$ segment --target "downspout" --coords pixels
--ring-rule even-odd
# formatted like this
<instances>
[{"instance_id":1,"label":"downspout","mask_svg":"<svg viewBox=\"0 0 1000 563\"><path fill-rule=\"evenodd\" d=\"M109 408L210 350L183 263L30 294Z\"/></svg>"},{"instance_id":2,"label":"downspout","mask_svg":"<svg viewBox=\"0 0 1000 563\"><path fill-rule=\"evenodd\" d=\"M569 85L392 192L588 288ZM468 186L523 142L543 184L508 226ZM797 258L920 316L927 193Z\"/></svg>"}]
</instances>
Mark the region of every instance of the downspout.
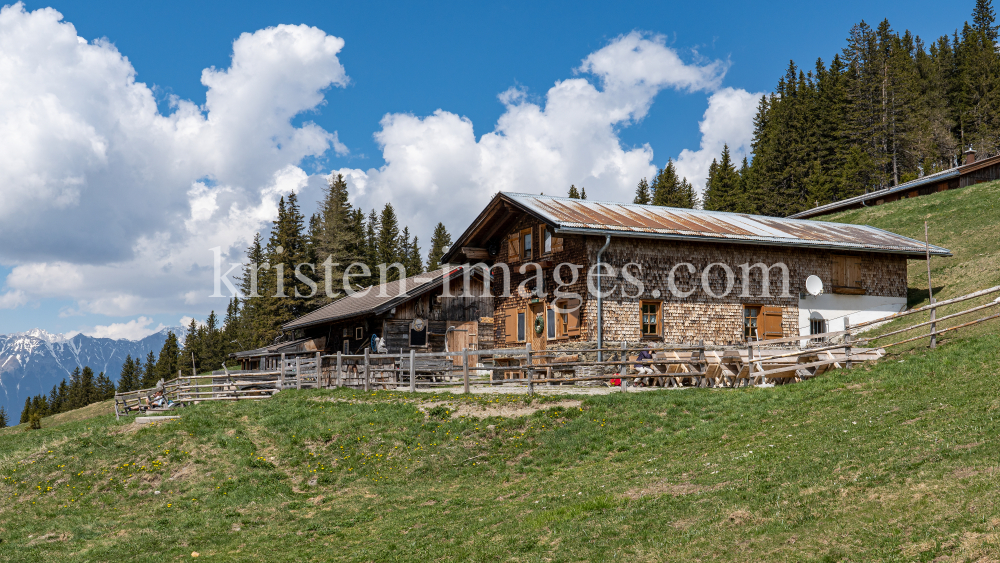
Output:
<instances>
[{"instance_id":1,"label":"downspout","mask_svg":"<svg viewBox=\"0 0 1000 563\"><path fill-rule=\"evenodd\" d=\"M597 309L598 325L597 329L598 349L598 362L603 361L603 309L601 284L603 272L601 265L601 259L603 254L607 249L610 244L611 239L611 235L607 233L605 245L597 252L597 268L598 272L597 287L598 291L597 302Z\"/></svg>"}]
</instances>

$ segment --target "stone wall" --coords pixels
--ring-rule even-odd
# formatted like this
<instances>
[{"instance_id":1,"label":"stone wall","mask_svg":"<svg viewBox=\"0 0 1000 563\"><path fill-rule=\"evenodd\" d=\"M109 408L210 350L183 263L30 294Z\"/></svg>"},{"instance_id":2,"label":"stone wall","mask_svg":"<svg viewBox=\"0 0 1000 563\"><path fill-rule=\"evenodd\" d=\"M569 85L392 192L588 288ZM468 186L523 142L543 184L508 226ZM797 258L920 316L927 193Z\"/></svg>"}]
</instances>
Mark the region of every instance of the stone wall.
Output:
<instances>
[{"instance_id":1,"label":"stone wall","mask_svg":"<svg viewBox=\"0 0 1000 563\"><path fill-rule=\"evenodd\" d=\"M641 300L662 301L662 335L657 342L694 344L702 340L708 345L743 344L743 310L746 305L781 307L783 334L798 335L798 301L808 276L816 274L823 282L825 292L831 292L832 256L839 253L825 250L728 243L709 243L614 237L602 260L615 269L615 276L603 278L604 291L615 287L614 293L604 299L604 341L641 340ZM557 285L553 277L554 266L566 262L583 265L575 284L562 288L563 292L579 294L582 298L581 335L570 340L597 341L597 299L588 295L587 274L604 242L604 237L563 237L563 251L545 255L537 253L542 241L535 242L534 261L551 261L551 266L545 268L543 290L550 302ZM867 295L905 297L907 292L906 258L897 254L853 253L862 257L862 283ZM517 272L523 261L511 265L511 297L499 297L499 283L494 284L496 347L506 347L505 314L528 305L530 298L517 295L516 286L536 273L532 267L524 274ZM731 268L733 287L725 297L715 298L704 290L702 277L707 266L718 263L726 264ZM788 295L784 297L780 269L770 269L769 297L764 295L760 268L750 268L747 291L743 287L743 264L752 265L757 263L769 265L784 263L789 271ZM727 276L723 268L715 265L707 276L708 288L718 296L726 292ZM676 268L675 283L677 290L691 295L676 298L668 284L669 272L680 263L691 263L696 270L692 275L685 266ZM525 215L508 234L530 227L537 238L539 221ZM642 291L622 275L622 267L631 264L629 272L643 284ZM497 262L508 262L508 245L504 237ZM570 278L568 268L562 268L564 282ZM550 347L566 342L550 342Z\"/></svg>"}]
</instances>

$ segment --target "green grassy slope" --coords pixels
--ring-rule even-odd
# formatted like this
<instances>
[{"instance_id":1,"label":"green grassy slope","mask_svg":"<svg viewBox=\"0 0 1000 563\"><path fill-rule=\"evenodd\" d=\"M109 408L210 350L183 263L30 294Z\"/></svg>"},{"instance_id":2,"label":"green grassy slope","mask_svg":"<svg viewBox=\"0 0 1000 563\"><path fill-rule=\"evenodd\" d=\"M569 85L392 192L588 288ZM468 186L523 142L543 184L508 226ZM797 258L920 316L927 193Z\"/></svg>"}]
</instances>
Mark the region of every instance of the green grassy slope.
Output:
<instances>
[{"instance_id":1,"label":"green grassy slope","mask_svg":"<svg viewBox=\"0 0 1000 563\"><path fill-rule=\"evenodd\" d=\"M1000 284L1000 182L990 182L969 187L891 203L880 206L847 211L819 218L829 221L870 225L924 241L924 221L928 223L930 243L950 249L954 257L935 257L931 259L931 279L936 300L948 299ZM909 305L913 307L928 304L926 261L911 260L908 267L909 287ZM942 308L939 317L985 303L996 298L996 294L990 297ZM927 320L929 315L914 315L881 328L882 333ZM1000 323L992 321L973 328L954 331L966 334L984 334L996 331ZM940 328L952 326L997 312L988 308L982 312L943 323ZM925 327L922 332L914 332L905 336L917 336L928 332ZM902 349L912 349L922 344L904 345Z\"/></svg>"},{"instance_id":2,"label":"green grassy slope","mask_svg":"<svg viewBox=\"0 0 1000 563\"><path fill-rule=\"evenodd\" d=\"M691 389L593 397L536 399L450 396L445 406L439 397L382 392L287 391L268 401L199 405L181 410L182 420L144 427L117 421L97 404L89 412L46 419L38 432L19 427L0 430L0 561L171 561L191 558L227 561L606 561L994 561L1000 552L1000 385L1000 340L994 322L952 334L938 351L914 344L880 363L772 389ZM955 258L934 258L932 277L942 299L999 283L1000 229L994 207L1000 187L997 183L836 215L835 220L862 222L921 238L925 216L931 223L932 242L953 249ZM919 287L927 280L923 261L910 265L910 286ZM459 407L491 418L449 418ZM927 297L915 289L912 305Z\"/></svg>"},{"instance_id":3,"label":"green grassy slope","mask_svg":"<svg viewBox=\"0 0 1000 563\"><path fill-rule=\"evenodd\" d=\"M1000 490L995 485L1000 465L997 335L962 338L939 350L774 389L668 391L583 398L581 404L541 403L533 415L517 418L436 418L425 414L435 397L347 391L283 392L270 401L199 405L183 410L181 421L140 428L107 415L35 431L9 429L0 434L0 557L14 561L137 561L182 559L192 555L227 561L549 560L728 561L963 561L994 557L1000 544ZM448 407L518 405L522 398L456 397Z\"/></svg>"}]
</instances>

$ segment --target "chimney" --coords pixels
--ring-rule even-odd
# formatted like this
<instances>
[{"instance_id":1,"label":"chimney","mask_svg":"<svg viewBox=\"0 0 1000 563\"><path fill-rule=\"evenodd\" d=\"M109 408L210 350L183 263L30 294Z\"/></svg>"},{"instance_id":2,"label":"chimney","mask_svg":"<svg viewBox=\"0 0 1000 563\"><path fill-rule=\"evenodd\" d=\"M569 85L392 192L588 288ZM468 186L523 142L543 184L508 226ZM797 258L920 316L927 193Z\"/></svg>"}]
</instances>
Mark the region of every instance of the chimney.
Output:
<instances>
[{"instance_id":1,"label":"chimney","mask_svg":"<svg viewBox=\"0 0 1000 563\"><path fill-rule=\"evenodd\" d=\"M976 159L976 151L970 147L964 154L965 158L964 160L964 164L967 165L974 163Z\"/></svg>"}]
</instances>

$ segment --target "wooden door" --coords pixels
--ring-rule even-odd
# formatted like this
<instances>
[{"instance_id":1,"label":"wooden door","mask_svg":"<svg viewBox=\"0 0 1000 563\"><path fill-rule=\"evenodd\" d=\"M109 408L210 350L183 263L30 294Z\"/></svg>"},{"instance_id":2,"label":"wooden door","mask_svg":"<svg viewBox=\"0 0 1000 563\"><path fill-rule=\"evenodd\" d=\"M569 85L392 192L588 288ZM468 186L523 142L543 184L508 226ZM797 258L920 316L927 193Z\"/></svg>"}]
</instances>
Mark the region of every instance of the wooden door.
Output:
<instances>
[{"instance_id":1,"label":"wooden door","mask_svg":"<svg viewBox=\"0 0 1000 563\"><path fill-rule=\"evenodd\" d=\"M478 321L469 321L459 323L449 322L448 327L454 326L456 330L450 330L447 337L448 341L448 350L453 352L462 350L466 348L473 350L478 350ZM462 366L462 359L459 355L452 358L454 365L458 366ZM470 359L470 363L474 364L476 359Z\"/></svg>"},{"instance_id":2,"label":"wooden door","mask_svg":"<svg viewBox=\"0 0 1000 563\"><path fill-rule=\"evenodd\" d=\"M530 313L526 321L527 337L525 342L531 342L532 352L545 350L546 344L546 332L544 328L546 307L544 303L532 303L529 308ZM536 320L541 316L543 329L540 334L536 330Z\"/></svg>"}]
</instances>

